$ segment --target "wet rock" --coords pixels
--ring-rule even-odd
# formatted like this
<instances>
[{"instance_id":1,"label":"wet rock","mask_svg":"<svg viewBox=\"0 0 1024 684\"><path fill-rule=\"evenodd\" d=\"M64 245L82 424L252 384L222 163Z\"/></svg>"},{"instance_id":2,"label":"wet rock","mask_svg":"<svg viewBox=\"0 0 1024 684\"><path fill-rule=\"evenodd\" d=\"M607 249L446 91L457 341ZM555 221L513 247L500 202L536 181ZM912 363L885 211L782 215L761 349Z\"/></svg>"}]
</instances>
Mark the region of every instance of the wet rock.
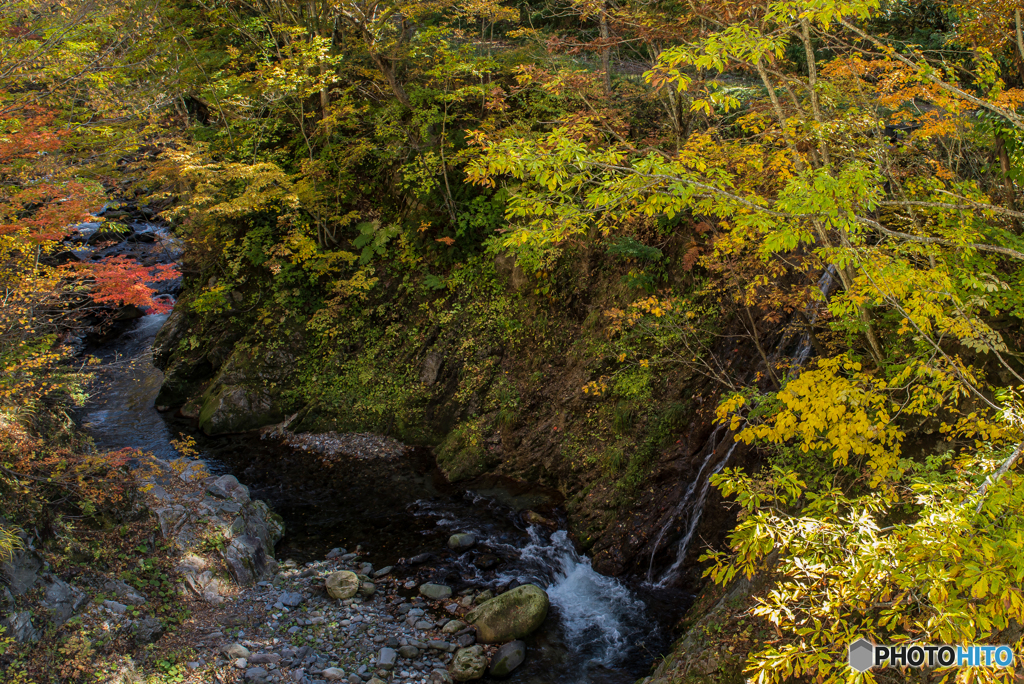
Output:
<instances>
[{"instance_id":1,"label":"wet rock","mask_svg":"<svg viewBox=\"0 0 1024 684\"><path fill-rule=\"evenodd\" d=\"M448 541L448 546L450 549L458 551L468 549L472 547L476 544L476 539L473 534L464 533L452 534Z\"/></svg>"},{"instance_id":2,"label":"wet rock","mask_svg":"<svg viewBox=\"0 0 1024 684\"><path fill-rule=\"evenodd\" d=\"M370 598L374 594L376 590L376 586L374 583L367 581L361 581L358 591L359 595L364 598Z\"/></svg>"},{"instance_id":3,"label":"wet rock","mask_svg":"<svg viewBox=\"0 0 1024 684\"><path fill-rule=\"evenodd\" d=\"M406 562L411 565L417 565L425 563L433 559L434 555L428 552L425 552L412 557Z\"/></svg>"},{"instance_id":4,"label":"wet rock","mask_svg":"<svg viewBox=\"0 0 1024 684\"><path fill-rule=\"evenodd\" d=\"M458 651L449 666L451 677L456 681L468 681L482 678L487 668L488 663L482 647L477 645L469 648L463 648Z\"/></svg>"},{"instance_id":5,"label":"wet rock","mask_svg":"<svg viewBox=\"0 0 1024 684\"><path fill-rule=\"evenodd\" d=\"M525 584L483 603L466 616L466 621L477 628L477 640L483 643L499 643L525 637L540 627L547 615L550 602L545 591L533 584Z\"/></svg>"},{"instance_id":6,"label":"wet rock","mask_svg":"<svg viewBox=\"0 0 1024 684\"><path fill-rule=\"evenodd\" d=\"M548 518L532 510L527 510L522 513L523 520L529 525L538 525L553 529L557 529L557 524Z\"/></svg>"},{"instance_id":7,"label":"wet rock","mask_svg":"<svg viewBox=\"0 0 1024 684\"><path fill-rule=\"evenodd\" d=\"M489 675L497 677L506 677L525 660L526 650L525 642L517 640L503 645L497 651L491 658L489 670Z\"/></svg>"},{"instance_id":8,"label":"wet rock","mask_svg":"<svg viewBox=\"0 0 1024 684\"><path fill-rule=\"evenodd\" d=\"M478 568L482 570L490 570L497 566L500 561L499 557L493 554L482 554L473 560L473 564Z\"/></svg>"},{"instance_id":9,"label":"wet rock","mask_svg":"<svg viewBox=\"0 0 1024 684\"><path fill-rule=\"evenodd\" d=\"M332 598L341 600L353 598L359 590L360 581L357 575L350 571L339 571L328 576L325 582L327 592Z\"/></svg>"},{"instance_id":10,"label":"wet rock","mask_svg":"<svg viewBox=\"0 0 1024 684\"><path fill-rule=\"evenodd\" d=\"M165 633L165 628L163 624L159 619L152 617L148 617L139 620L134 623L132 630L135 640L139 644L148 644L156 641Z\"/></svg>"},{"instance_id":11,"label":"wet rock","mask_svg":"<svg viewBox=\"0 0 1024 684\"><path fill-rule=\"evenodd\" d=\"M489 589L479 593L475 598L474 603L481 604L488 601L494 597L494 592Z\"/></svg>"},{"instance_id":12,"label":"wet rock","mask_svg":"<svg viewBox=\"0 0 1024 684\"><path fill-rule=\"evenodd\" d=\"M239 585L248 586L264 576L267 568L267 558L262 544L259 539L247 535L243 535L232 540L223 552L224 559L233 578Z\"/></svg>"},{"instance_id":13,"label":"wet rock","mask_svg":"<svg viewBox=\"0 0 1024 684\"><path fill-rule=\"evenodd\" d=\"M380 578L388 574L393 570L393 566L387 566L372 573L373 578Z\"/></svg>"},{"instance_id":14,"label":"wet rock","mask_svg":"<svg viewBox=\"0 0 1024 684\"><path fill-rule=\"evenodd\" d=\"M476 641L475 634L469 633L461 635L457 638L457 642L460 647L468 647L474 645Z\"/></svg>"},{"instance_id":15,"label":"wet rock","mask_svg":"<svg viewBox=\"0 0 1024 684\"><path fill-rule=\"evenodd\" d=\"M402 657L411 660L417 658L419 655L419 650L417 647L410 645L405 645L397 649L398 654Z\"/></svg>"},{"instance_id":16,"label":"wet rock","mask_svg":"<svg viewBox=\"0 0 1024 684\"><path fill-rule=\"evenodd\" d=\"M419 593L427 598L435 600L442 600L448 598L452 595L452 589L445 585L430 583L425 583L419 586Z\"/></svg>"}]
</instances>

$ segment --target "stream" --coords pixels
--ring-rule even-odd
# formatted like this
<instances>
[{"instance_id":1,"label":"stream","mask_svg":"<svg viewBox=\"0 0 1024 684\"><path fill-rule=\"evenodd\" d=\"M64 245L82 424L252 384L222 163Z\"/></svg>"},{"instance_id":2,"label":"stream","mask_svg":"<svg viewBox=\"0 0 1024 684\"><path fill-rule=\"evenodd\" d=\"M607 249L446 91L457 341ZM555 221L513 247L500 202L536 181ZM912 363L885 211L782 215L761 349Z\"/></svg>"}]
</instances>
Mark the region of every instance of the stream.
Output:
<instances>
[{"instance_id":1,"label":"stream","mask_svg":"<svg viewBox=\"0 0 1024 684\"><path fill-rule=\"evenodd\" d=\"M139 317L126 332L90 352L103 359L93 397L80 414L82 423L101 450L135 448L168 460L178 457L169 441L183 435L193 436L208 467L215 474L232 473L285 519L286 535L277 548L277 558L305 562L323 558L333 547L358 548L374 566L396 565L396 576L418 582L433 581L451 585L456 592L469 588L503 590L518 583L533 582L547 589L553 607L543 627L527 639L528 657L507 681L519 684L570 683L630 684L648 673L651 665L670 645L671 625L681 617L693 597L676 589L665 589L638 582L627 583L595 573L588 559L578 553L565 531L523 523L522 510L533 510L557 522L561 517L559 493L498 478L483 479L466 486L450 486L439 472L429 449L411 447L403 455L343 459L326 466L312 454L254 434L208 437L199 432L192 421L157 412L153 405L163 374L150 363L150 345L167 316L155 314ZM472 532L480 542L473 548L462 552L449 551L445 543L454 532Z\"/></svg>"}]
</instances>

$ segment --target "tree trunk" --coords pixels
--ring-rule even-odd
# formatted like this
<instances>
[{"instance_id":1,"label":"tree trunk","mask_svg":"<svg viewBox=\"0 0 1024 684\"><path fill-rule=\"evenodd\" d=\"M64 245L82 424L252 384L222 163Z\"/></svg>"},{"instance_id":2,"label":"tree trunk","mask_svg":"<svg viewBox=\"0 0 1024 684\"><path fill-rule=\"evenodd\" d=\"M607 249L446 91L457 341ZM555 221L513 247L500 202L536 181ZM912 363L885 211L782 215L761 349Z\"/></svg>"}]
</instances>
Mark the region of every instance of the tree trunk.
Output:
<instances>
[{"instance_id":1,"label":"tree trunk","mask_svg":"<svg viewBox=\"0 0 1024 684\"><path fill-rule=\"evenodd\" d=\"M612 94L612 89L610 65L610 48L609 41L610 35L607 18L607 12L608 6L606 2L602 7L599 16L600 36L603 43L601 53L604 87L606 97L610 98Z\"/></svg>"},{"instance_id":2,"label":"tree trunk","mask_svg":"<svg viewBox=\"0 0 1024 684\"><path fill-rule=\"evenodd\" d=\"M412 109L412 104L402 86L398 81L392 64L385 58L379 55L373 54L372 59L387 81L394 95L402 104L408 108Z\"/></svg>"}]
</instances>

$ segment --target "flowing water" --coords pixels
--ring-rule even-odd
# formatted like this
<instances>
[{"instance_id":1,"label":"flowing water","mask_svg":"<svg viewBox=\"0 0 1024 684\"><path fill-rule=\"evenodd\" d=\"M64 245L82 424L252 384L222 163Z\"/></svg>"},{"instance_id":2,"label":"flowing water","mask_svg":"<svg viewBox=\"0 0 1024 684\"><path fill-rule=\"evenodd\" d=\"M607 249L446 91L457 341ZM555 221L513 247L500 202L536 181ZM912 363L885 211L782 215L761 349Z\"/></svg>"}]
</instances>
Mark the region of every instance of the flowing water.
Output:
<instances>
[{"instance_id":1,"label":"flowing water","mask_svg":"<svg viewBox=\"0 0 1024 684\"><path fill-rule=\"evenodd\" d=\"M651 663L667 648L671 635L669 624L681 616L688 604L676 592L643 589L643 601L634 591L640 588L594 572L588 559L578 553L565 532L524 525L521 511L528 508L558 520L559 493L496 478L472 483L468 489L451 486L441 476L428 449L411 449L401 457L389 459L350 459L327 469L309 454L254 435L237 435L209 438L196 432L191 422L159 414L152 405L163 376L150 362L150 343L167 316L151 315L138 319L129 331L93 352L104 360L94 400L85 407L81 420L99 448L111 450L129 447L148 451L166 460L177 456L169 441L184 433L195 437L205 461L214 473L231 472L251 488L254 497L265 499L286 520L287 532L278 549L278 557L301 562L323 557L333 546L362 547L362 552L375 566L398 565L398 574L417 580L443 582L456 588L503 589L515 583L533 582L547 588L552 611L543 628L527 639L529 657L509 681L519 684L584 683L628 684L648 673ZM454 532L473 532L480 540L475 548L458 554L446 549L447 538ZM414 565L401 562L424 552L433 555L427 563Z\"/></svg>"}]
</instances>

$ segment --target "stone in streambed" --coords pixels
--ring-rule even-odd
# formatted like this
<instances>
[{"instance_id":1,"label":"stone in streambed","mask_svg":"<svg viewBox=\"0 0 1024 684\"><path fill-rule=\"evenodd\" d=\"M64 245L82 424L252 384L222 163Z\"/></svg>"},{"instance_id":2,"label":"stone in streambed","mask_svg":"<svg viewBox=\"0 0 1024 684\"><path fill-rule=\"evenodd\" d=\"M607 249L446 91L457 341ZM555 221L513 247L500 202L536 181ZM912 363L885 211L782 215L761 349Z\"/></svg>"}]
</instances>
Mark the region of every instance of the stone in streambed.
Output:
<instances>
[{"instance_id":1,"label":"stone in streambed","mask_svg":"<svg viewBox=\"0 0 1024 684\"><path fill-rule=\"evenodd\" d=\"M377 661L377 665L382 669L389 670L393 669L396 663L398 654L394 649L387 647L380 649Z\"/></svg>"},{"instance_id":2,"label":"stone in streambed","mask_svg":"<svg viewBox=\"0 0 1024 684\"><path fill-rule=\"evenodd\" d=\"M324 679L332 681L338 680L342 680L345 676L344 671L339 668L332 667L326 669L322 671L321 675Z\"/></svg>"},{"instance_id":3,"label":"stone in streambed","mask_svg":"<svg viewBox=\"0 0 1024 684\"><path fill-rule=\"evenodd\" d=\"M222 653L230 660L235 660L241 658L248 659L251 654L250 650L238 643L234 643L222 649Z\"/></svg>"},{"instance_id":4,"label":"stone in streambed","mask_svg":"<svg viewBox=\"0 0 1024 684\"><path fill-rule=\"evenodd\" d=\"M472 647L459 650L448 667L452 678L456 681L468 681L482 678L487 668L487 659L481 646L477 645Z\"/></svg>"},{"instance_id":5,"label":"stone in streambed","mask_svg":"<svg viewBox=\"0 0 1024 684\"><path fill-rule=\"evenodd\" d=\"M517 640L506 644L499 648L497 652L492 656L489 671L490 675L496 677L506 677L525 660L526 650L525 642Z\"/></svg>"},{"instance_id":6,"label":"stone in streambed","mask_svg":"<svg viewBox=\"0 0 1024 684\"><path fill-rule=\"evenodd\" d=\"M466 621L477 628L477 641L484 643L500 643L525 637L540 627L547 615L550 602L545 591L533 584L525 584L485 602L466 615Z\"/></svg>"},{"instance_id":7,"label":"stone in streambed","mask_svg":"<svg viewBox=\"0 0 1024 684\"><path fill-rule=\"evenodd\" d=\"M419 586L419 593L427 598L435 600L441 600L449 598L452 594L452 589L445 585L426 583Z\"/></svg>"},{"instance_id":8,"label":"stone in streambed","mask_svg":"<svg viewBox=\"0 0 1024 684\"><path fill-rule=\"evenodd\" d=\"M476 544L476 539L472 534L464 533L460 533L451 535L448 541L448 547L453 550L464 550L470 548Z\"/></svg>"},{"instance_id":9,"label":"stone in streambed","mask_svg":"<svg viewBox=\"0 0 1024 684\"><path fill-rule=\"evenodd\" d=\"M355 573L348 571L339 571L328 576L326 580L326 589L328 593L332 598L341 600L353 598L359 592L360 581L358 577Z\"/></svg>"},{"instance_id":10,"label":"stone in streambed","mask_svg":"<svg viewBox=\"0 0 1024 684\"><path fill-rule=\"evenodd\" d=\"M419 655L419 650L416 646L410 645L405 645L398 648L398 654L402 657L411 660L417 658Z\"/></svg>"},{"instance_id":11,"label":"stone in streambed","mask_svg":"<svg viewBox=\"0 0 1024 684\"><path fill-rule=\"evenodd\" d=\"M466 624L460 620L456 619L452 619L445 624L441 631L445 634L454 634L466 627Z\"/></svg>"}]
</instances>

